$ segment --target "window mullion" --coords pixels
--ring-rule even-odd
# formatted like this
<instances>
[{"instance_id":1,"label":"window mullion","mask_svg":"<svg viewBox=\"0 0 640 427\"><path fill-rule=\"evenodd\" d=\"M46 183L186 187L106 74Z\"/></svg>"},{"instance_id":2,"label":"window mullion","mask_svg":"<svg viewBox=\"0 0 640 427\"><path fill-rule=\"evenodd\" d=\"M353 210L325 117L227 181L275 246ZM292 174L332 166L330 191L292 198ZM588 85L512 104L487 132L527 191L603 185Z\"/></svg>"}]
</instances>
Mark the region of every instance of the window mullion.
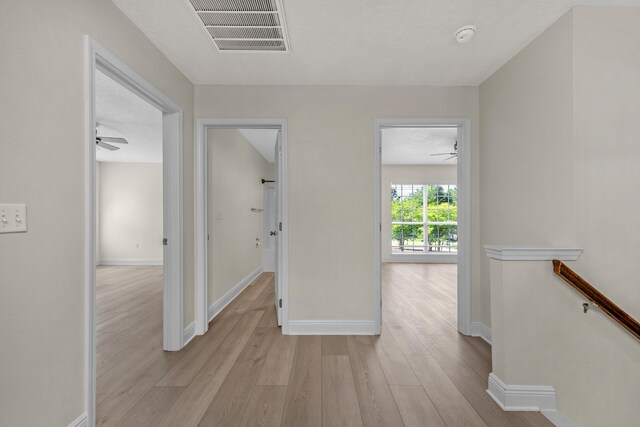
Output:
<instances>
[{"instance_id":1,"label":"window mullion","mask_svg":"<svg viewBox=\"0 0 640 427\"><path fill-rule=\"evenodd\" d=\"M430 248L430 244L428 234L428 185L422 185L423 193L423 236L424 252L428 252Z\"/></svg>"}]
</instances>

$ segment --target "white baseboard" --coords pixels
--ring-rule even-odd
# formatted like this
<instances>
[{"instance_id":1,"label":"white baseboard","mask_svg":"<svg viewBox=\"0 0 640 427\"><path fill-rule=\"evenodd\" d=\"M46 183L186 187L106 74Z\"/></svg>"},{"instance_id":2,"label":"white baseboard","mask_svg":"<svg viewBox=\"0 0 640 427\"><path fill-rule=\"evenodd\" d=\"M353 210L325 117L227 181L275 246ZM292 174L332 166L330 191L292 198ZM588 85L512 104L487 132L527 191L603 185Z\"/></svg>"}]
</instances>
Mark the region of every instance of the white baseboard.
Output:
<instances>
[{"instance_id":1,"label":"white baseboard","mask_svg":"<svg viewBox=\"0 0 640 427\"><path fill-rule=\"evenodd\" d=\"M565 415L561 412L557 410L544 410L540 412L555 426L558 427L576 427L576 424Z\"/></svg>"},{"instance_id":2,"label":"white baseboard","mask_svg":"<svg viewBox=\"0 0 640 427\"><path fill-rule=\"evenodd\" d=\"M556 392L554 388L550 386L528 385L508 385L503 383L494 373L490 373L488 381L488 388L487 392L498 404L504 411L556 411Z\"/></svg>"},{"instance_id":3,"label":"white baseboard","mask_svg":"<svg viewBox=\"0 0 640 427\"><path fill-rule=\"evenodd\" d=\"M138 259L126 258L107 258L103 259L98 259L97 265L163 265L163 259L145 258Z\"/></svg>"},{"instance_id":4,"label":"white baseboard","mask_svg":"<svg viewBox=\"0 0 640 427\"><path fill-rule=\"evenodd\" d=\"M550 386L505 385L494 373L490 373L488 381L488 388L487 392L504 411L538 411L557 427L577 427L574 423L561 412L556 409L556 392L554 388Z\"/></svg>"},{"instance_id":5,"label":"white baseboard","mask_svg":"<svg viewBox=\"0 0 640 427\"><path fill-rule=\"evenodd\" d=\"M218 314L246 288L250 284L263 272L262 265L252 272L243 279L209 307L208 310L208 320L209 322Z\"/></svg>"},{"instance_id":6,"label":"white baseboard","mask_svg":"<svg viewBox=\"0 0 640 427\"><path fill-rule=\"evenodd\" d=\"M375 322L367 320L341 320L333 321L311 320L290 320L288 323L288 333L291 335L375 335Z\"/></svg>"},{"instance_id":7,"label":"white baseboard","mask_svg":"<svg viewBox=\"0 0 640 427\"><path fill-rule=\"evenodd\" d=\"M195 336L195 321L193 321L184 329L183 334L182 347L184 348Z\"/></svg>"},{"instance_id":8,"label":"white baseboard","mask_svg":"<svg viewBox=\"0 0 640 427\"><path fill-rule=\"evenodd\" d=\"M87 427L88 425L88 415L86 412L80 415L80 416L70 423L68 427Z\"/></svg>"},{"instance_id":9,"label":"white baseboard","mask_svg":"<svg viewBox=\"0 0 640 427\"><path fill-rule=\"evenodd\" d=\"M471 336L477 337L481 338L491 345L492 341L491 328L485 324L481 322L471 322Z\"/></svg>"},{"instance_id":10,"label":"white baseboard","mask_svg":"<svg viewBox=\"0 0 640 427\"><path fill-rule=\"evenodd\" d=\"M458 259L457 254L399 254L395 255L390 255L382 256L382 263L423 263L446 264L456 264Z\"/></svg>"}]
</instances>

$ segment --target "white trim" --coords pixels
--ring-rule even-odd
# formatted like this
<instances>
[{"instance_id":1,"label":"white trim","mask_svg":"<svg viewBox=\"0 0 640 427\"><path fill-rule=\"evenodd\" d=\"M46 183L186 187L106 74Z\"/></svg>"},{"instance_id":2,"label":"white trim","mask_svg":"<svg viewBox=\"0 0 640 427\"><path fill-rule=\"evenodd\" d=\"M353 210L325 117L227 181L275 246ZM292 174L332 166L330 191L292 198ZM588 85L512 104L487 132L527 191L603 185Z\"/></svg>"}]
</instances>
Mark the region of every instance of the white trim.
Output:
<instances>
[{"instance_id":1,"label":"white trim","mask_svg":"<svg viewBox=\"0 0 640 427\"><path fill-rule=\"evenodd\" d=\"M566 261L576 261L582 253L584 249L570 246L531 246L485 245L485 250L488 257L494 259L506 261L549 261L555 259Z\"/></svg>"},{"instance_id":2,"label":"white trim","mask_svg":"<svg viewBox=\"0 0 640 427\"><path fill-rule=\"evenodd\" d=\"M95 138L95 75L96 59L95 44L90 37L85 36L85 91L84 95L85 127L85 212L84 224L85 244L84 250L85 256L84 264L85 276L84 285L85 297L84 317L85 327L85 352L84 356L85 378L85 412L87 416L87 426L95 427L96 389L96 364L95 355L96 351L95 338L95 299L96 261L96 196L95 192L96 174L94 143L88 143Z\"/></svg>"},{"instance_id":3,"label":"white trim","mask_svg":"<svg viewBox=\"0 0 640 427\"><path fill-rule=\"evenodd\" d=\"M282 334L289 334L288 317L288 186L287 145L287 120L279 118L267 118L223 119L210 118L196 120L196 142L195 152L196 158L195 197L196 201L195 222L196 243L195 254L196 261L195 282L195 306L196 334L203 335L208 329L208 323L207 260L207 163L207 129L214 128L269 128L281 130L282 144L282 161L280 165L282 180L281 204L282 208L281 217L284 229L280 233L281 239L279 247L282 269L277 273L282 285L283 304L282 313Z\"/></svg>"},{"instance_id":4,"label":"white trim","mask_svg":"<svg viewBox=\"0 0 640 427\"><path fill-rule=\"evenodd\" d=\"M375 322L370 320L289 320L289 334L292 335L378 335Z\"/></svg>"},{"instance_id":5,"label":"white trim","mask_svg":"<svg viewBox=\"0 0 640 427\"><path fill-rule=\"evenodd\" d=\"M487 392L504 411L556 411L556 392L554 388L550 386L532 385L508 385L503 382L493 372L489 374Z\"/></svg>"},{"instance_id":6,"label":"white trim","mask_svg":"<svg viewBox=\"0 0 640 427\"><path fill-rule=\"evenodd\" d=\"M376 335L380 333L382 321L381 316L381 265L382 261L381 246L381 146L380 129L384 127L408 127L451 126L458 127L458 145L457 172L458 204L459 208L458 217L458 304L457 323L459 332L466 335L471 334L471 271L471 242L470 238L471 216L470 192L471 188L471 120L467 118L436 118L432 119L416 118L389 118L387 119L374 119L373 127L374 137L373 163L374 177L374 247L375 283L374 314Z\"/></svg>"},{"instance_id":7,"label":"white trim","mask_svg":"<svg viewBox=\"0 0 640 427\"><path fill-rule=\"evenodd\" d=\"M576 424L571 420L563 413L557 410L542 410L541 412L543 416L544 416L553 424L557 427L576 427Z\"/></svg>"},{"instance_id":8,"label":"white trim","mask_svg":"<svg viewBox=\"0 0 640 427\"><path fill-rule=\"evenodd\" d=\"M382 263L422 263L445 264L455 264L458 262L458 258L456 254L393 254L382 257Z\"/></svg>"},{"instance_id":9,"label":"white trim","mask_svg":"<svg viewBox=\"0 0 640 427\"><path fill-rule=\"evenodd\" d=\"M231 288L231 289L215 302L208 307L208 320L209 322L216 316L230 303L249 285L263 272L263 267L259 267L253 271L238 283Z\"/></svg>"},{"instance_id":10,"label":"white trim","mask_svg":"<svg viewBox=\"0 0 640 427\"><path fill-rule=\"evenodd\" d=\"M182 346L183 348L196 336L195 331L195 321L193 321L184 329L183 333L182 342Z\"/></svg>"},{"instance_id":11,"label":"white trim","mask_svg":"<svg viewBox=\"0 0 640 427\"><path fill-rule=\"evenodd\" d=\"M86 412L82 414L68 425L68 427L84 427L88 426L88 416L87 412Z\"/></svg>"},{"instance_id":12,"label":"white trim","mask_svg":"<svg viewBox=\"0 0 640 427\"><path fill-rule=\"evenodd\" d=\"M104 259L99 259L97 265L113 266L122 265L163 265L163 259L161 258L156 259L152 258L142 258L138 259L124 258L102 258Z\"/></svg>"},{"instance_id":13,"label":"white trim","mask_svg":"<svg viewBox=\"0 0 640 427\"><path fill-rule=\"evenodd\" d=\"M575 423L564 414L556 409L557 394L555 388L551 386L529 385L508 385L501 381L494 373L489 373L487 392L504 411L538 411L557 427L576 427Z\"/></svg>"},{"instance_id":14,"label":"white trim","mask_svg":"<svg viewBox=\"0 0 640 427\"><path fill-rule=\"evenodd\" d=\"M96 239L95 190L95 71L99 70L139 96L155 106L163 112L163 169L164 206L163 210L164 236L168 238L169 244L164 249L163 330L163 349L176 351L181 348L183 340L183 199L182 191L183 167L183 115L182 108L86 34L85 39L85 137L84 141L85 161L85 239L84 258L85 278L85 405L88 427L95 426L96 365L95 358L95 276L96 258L95 243Z\"/></svg>"},{"instance_id":15,"label":"white trim","mask_svg":"<svg viewBox=\"0 0 640 427\"><path fill-rule=\"evenodd\" d=\"M492 343L492 332L490 327L485 324L481 322L471 322L471 336L475 337L479 337L491 345Z\"/></svg>"}]
</instances>

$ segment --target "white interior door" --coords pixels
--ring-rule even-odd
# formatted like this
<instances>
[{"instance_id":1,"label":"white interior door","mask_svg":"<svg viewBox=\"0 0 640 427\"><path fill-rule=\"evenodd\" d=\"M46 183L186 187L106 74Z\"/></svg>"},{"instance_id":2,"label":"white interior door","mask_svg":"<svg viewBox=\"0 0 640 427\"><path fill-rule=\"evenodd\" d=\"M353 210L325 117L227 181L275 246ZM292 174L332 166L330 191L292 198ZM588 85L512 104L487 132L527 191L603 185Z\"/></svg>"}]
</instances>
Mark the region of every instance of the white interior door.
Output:
<instances>
[{"instance_id":1,"label":"white interior door","mask_svg":"<svg viewBox=\"0 0 640 427\"><path fill-rule=\"evenodd\" d=\"M275 194L275 237L274 241L275 245L275 301L278 325L282 326L282 307L283 301L281 277L279 273L282 271L281 237L282 225L282 196L282 184L283 180L281 168L282 152L281 131L278 131L275 148L276 189Z\"/></svg>"},{"instance_id":2,"label":"white interior door","mask_svg":"<svg viewBox=\"0 0 640 427\"><path fill-rule=\"evenodd\" d=\"M263 258L263 271L268 272L276 272L275 255L275 245L277 225L276 218L276 188L274 184L270 183L265 183L263 187Z\"/></svg>"}]
</instances>

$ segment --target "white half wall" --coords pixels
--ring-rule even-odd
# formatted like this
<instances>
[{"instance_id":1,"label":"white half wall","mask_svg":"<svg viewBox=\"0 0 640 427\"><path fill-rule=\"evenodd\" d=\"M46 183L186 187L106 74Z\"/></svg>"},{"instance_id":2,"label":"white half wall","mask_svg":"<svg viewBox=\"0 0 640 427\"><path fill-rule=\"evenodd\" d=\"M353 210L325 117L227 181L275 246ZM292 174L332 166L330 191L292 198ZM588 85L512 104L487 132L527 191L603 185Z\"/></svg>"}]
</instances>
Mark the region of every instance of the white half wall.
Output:
<instances>
[{"instance_id":1,"label":"white half wall","mask_svg":"<svg viewBox=\"0 0 640 427\"><path fill-rule=\"evenodd\" d=\"M640 238L640 222L636 221L640 205L637 194L640 122L637 118L640 107L640 57L634 54L640 42L639 7L576 7L559 20L481 85L481 235L483 244L577 246L585 250L579 260L568 262L569 266L634 317L640 318L640 287L636 284L640 268L637 259L637 243ZM640 347L637 340L599 311L581 312L585 299L552 273L551 262L483 259L483 279L491 278L491 323L494 373L507 384L552 385L557 393L557 408L578 425L588 427L638 425L640 409L634 396L640 395Z\"/></svg>"},{"instance_id":2,"label":"white half wall","mask_svg":"<svg viewBox=\"0 0 640 427\"><path fill-rule=\"evenodd\" d=\"M207 134L208 142L208 227L209 234L208 259L208 307L218 302L240 283L244 283L246 278L252 276L252 272L262 269L263 212L251 212L252 208L263 209L263 192L261 179L274 180L274 165L267 162L264 158L237 129L209 129Z\"/></svg>"},{"instance_id":3,"label":"white half wall","mask_svg":"<svg viewBox=\"0 0 640 427\"><path fill-rule=\"evenodd\" d=\"M416 184L421 185L434 184L455 185L457 181L457 166L453 165L449 166L431 165L383 165L381 177L381 204L382 210L381 214L382 224L382 256L383 262L438 262L449 263L457 261L457 256L449 254L392 254L391 247L391 208L390 189L392 184Z\"/></svg>"},{"instance_id":4,"label":"white half wall","mask_svg":"<svg viewBox=\"0 0 640 427\"><path fill-rule=\"evenodd\" d=\"M99 238L98 264L112 265L117 264L161 264L163 256L163 166L158 163L128 163L98 162L96 172L98 179L97 207L99 220L97 230Z\"/></svg>"}]
</instances>

